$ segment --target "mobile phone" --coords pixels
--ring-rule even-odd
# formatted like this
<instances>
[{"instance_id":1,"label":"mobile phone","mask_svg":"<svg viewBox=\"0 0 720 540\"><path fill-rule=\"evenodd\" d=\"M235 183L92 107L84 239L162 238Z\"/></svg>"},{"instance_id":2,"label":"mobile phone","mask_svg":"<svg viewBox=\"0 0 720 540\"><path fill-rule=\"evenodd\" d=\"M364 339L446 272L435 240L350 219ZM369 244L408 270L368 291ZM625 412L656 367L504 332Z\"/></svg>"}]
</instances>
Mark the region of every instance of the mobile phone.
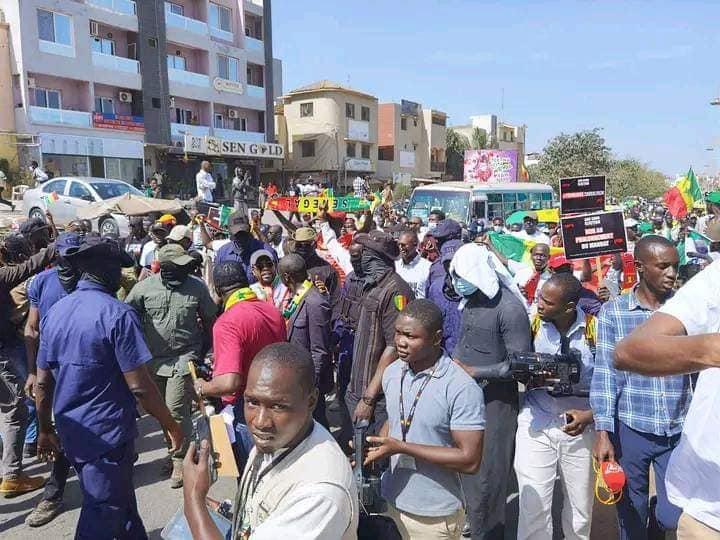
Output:
<instances>
[{"instance_id":1,"label":"mobile phone","mask_svg":"<svg viewBox=\"0 0 720 540\"><path fill-rule=\"evenodd\" d=\"M210 477L210 482L213 483L217 480L217 469L209 421L208 417L202 415L195 421L194 438L196 445L196 449L194 459L194 461L197 465L199 458L200 445L202 440L207 440L209 447L209 461L208 466Z\"/></svg>"}]
</instances>

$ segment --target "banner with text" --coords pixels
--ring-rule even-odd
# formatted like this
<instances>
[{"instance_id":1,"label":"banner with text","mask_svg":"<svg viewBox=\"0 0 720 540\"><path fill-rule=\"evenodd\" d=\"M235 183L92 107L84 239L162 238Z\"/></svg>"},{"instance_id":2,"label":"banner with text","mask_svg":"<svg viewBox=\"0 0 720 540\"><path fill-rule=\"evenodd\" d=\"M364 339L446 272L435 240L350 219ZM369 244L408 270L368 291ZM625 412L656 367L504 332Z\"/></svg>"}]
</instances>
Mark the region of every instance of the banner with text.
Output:
<instances>
[{"instance_id":1,"label":"banner with text","mask_svg":"<svg viewBox=\"0 0 720 540\"><path fill-rule=\"evenodd\" d=\"M517 168L518 158L517 151L513 150L466 150L464 156L464 181L470 183L508 183L517 181Z\"/></svg>"},{"instance_id":2,"label":"banner with text","mask_svg":"<svg viewBox=\"0 0 720 540\"><path fill-rule=\"evenodd\" d=\"M571 259L581 259L617 253L627 252L627 241L623 215L622 211L614 211L561 218L561 229L566 258Z\"/></svg>"},{"instance_id":3,"label":"banner with text","mask_svg":"<svg viewBox=\"0 0 720 540\"><path fill-rule=\"evenodd\" d=\"M601 212L605 210L606 178L600 174L595 176L588 176L561 178L559 183L560 189L560 210L562 215L569 214L591 212Z\"/></svg>"}]
</instances>

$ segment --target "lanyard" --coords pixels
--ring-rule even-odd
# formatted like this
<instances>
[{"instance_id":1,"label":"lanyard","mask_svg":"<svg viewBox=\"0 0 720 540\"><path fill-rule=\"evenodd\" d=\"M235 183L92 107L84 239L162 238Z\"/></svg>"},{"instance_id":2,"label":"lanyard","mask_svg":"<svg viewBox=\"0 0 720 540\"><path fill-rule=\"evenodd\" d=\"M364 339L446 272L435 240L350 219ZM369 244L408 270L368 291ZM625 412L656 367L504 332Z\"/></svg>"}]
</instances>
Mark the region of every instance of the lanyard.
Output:
<instances>
[{"instance_id":1,"label":"lanyard","mask_svg":"<svg viewBox=\"0 0 720 540\"><path fill-rule=\"evenodd\" d=\"M435 364L435 365L431 373L426 378L421 385L415 397L407 418L405 420L405 415L403 393L403 389L404 379L408 371L408 368L403 369L400 384L399 400L400 410L400 423L403 443L406 441L406 436L411 426L419 399L425 388L433 376L438 366L439 362Z\"/></svg>"}]
</instances>

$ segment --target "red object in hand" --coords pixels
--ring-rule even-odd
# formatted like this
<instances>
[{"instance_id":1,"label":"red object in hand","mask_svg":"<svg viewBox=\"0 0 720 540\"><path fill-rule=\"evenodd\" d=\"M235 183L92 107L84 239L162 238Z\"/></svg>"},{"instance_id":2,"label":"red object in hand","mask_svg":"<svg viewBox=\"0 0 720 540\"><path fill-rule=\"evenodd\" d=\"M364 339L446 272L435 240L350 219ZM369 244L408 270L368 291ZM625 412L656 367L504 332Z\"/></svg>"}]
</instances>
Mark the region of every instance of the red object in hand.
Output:
<instances>
[{"instance_id":1,"label":"red object in hand","mask_svg":"<svg viewBox=\"0 0 720 540\"><path fill-rule=\"evenodd\" d=\"M155 260L151 262L150 268L153 273L158 273L160 270L160 264L158 260Z\"/></svg>"},{"instance_id":2,"label":"red object in hand","mask_svg":"<svg viewBox=\"0 0 720 540\"><path fill-rule=\"evenodd\" d=\"M623 469L616 461L606 461L601 464L601 471L602 477L608 489L614 493L618 493L621 492L626 482L626 477Z\"/></svg>"}]
</instances>

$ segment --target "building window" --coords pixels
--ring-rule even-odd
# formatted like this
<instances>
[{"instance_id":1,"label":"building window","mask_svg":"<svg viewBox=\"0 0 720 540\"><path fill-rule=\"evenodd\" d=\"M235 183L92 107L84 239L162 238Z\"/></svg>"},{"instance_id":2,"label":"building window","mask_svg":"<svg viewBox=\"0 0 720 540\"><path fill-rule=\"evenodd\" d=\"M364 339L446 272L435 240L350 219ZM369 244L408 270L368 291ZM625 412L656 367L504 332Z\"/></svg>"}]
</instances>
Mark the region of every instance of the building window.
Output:
<instances>
[{"instance_id":1,"label":"building window","mask_svg":"<svg viewBox=\"0 0 720 540\"><path fill-rule=\"evenodd\" d=\"M245 35L248 37L259 40L263 40L262 33L262 17L257 17L246 12L245 15Z\"/></svg>"},{"instance_id":2,"label":"building window","mask_svg":"<svg viewBox=\"0 0 720 540\"><path fill-rule=\"evenodd\" d=\"M246 70L246 76L247 84L260 87L264 87L263 78L263 67L256 64L252 64L248 63Z\"/></svg>"},{"instance_id":3,"label":"building window","mask_svg":"<svg viewBox=\"0 0 720 540\"><path fill-rule=\"evenodd\" d=\"M432 124L442 126L446 126L446 117L433 116L432 119Z\"/></svg>"},{"instance_id":4,"label":"building window","mask_svg":"<svg viewBox=\"0 0 720 540\"><path fill-rule=\"evenodd\" d=\"M401 130L407 130L407 121L406 117L401 117Z\"/></svg>"},{"instance_id":5,"label":"building window","mask_svg":"<svg viewBox=\"0 0 720 540\"><path fill-rule=\"evenodd\" d=\"M356 157L356 147L355 143L351 142L347 142L349 143L346 143L346 153L347 157L351 157L352 158Z\"/></svg>"},{"instance_id":6,"label":"building window","mask_svg":"<svg viewBox=\"0 0 720 540\"><path fill-rule=\"evenodd\" d=\"M416 127L417 127L417 118L414 117L413 120L413 126Z\"/></svg>"},{"instance_id":7,"label":"building window","mask_svg":"<svg viewBox=\"0 0 720 540\"><path fill-rule=\"evenodd\" d=\"M115 42L109 39L97 37L91 37L91 51L109 55L115 55Z\"/></svg>"},{"instance_id":8,"label":"building window","mask_svg":"<svg viewBox=\"0 0 720 540\"><path fill-rule=\"evenodd\" d=\"M215 4L211 2L210 5L210 23L211 27L230 32L232 31L231 26L232 12L229 8Z\"/></svg>"},{"instance_id":9,"label":"building window","mask_svg":"<svg viewBox=\"0 0 720 540\"><path fill-rule=\"evenodd\" d=\"M166 11L177 15L184 16L184 6L182 5L171 2L165 2L165 5Z\"/></svg>"},{"instance_id":10,"label":"building window","mask_svg":"<svg viewBox=\"0 0 720 540\"><path fill-rule=\"evenodd\" d=\"M417 144L413 144L413 151L417 151Z\"/></svg>"},{"instance_id":11,"label":"building window","mask_svg":"<svg viewBox=\"0 0 720 540\"><path fill-rule=\"evenodd\" d=\"M167 64L169 69L186 70L186 60L183 56L177 55L167 55Z\"/></svg>"},{"instance_id":12,"label":"building window","mask_svg":"<svg viewBox=\"0 0 720 540\"><path fill-rule=\"evenodd\" d=\"M224 127L224 119L222 114L216 113L214 115L214 128L223 129Z\"/></svg>"},{"instance_id":13,"label":"building window","mask_svg":"<svg viewBox=\"0 0 720 540\"><path fill-rule=\"evenodd\" d=\"M192 111L179 108L175 108L175 115L176 123L180 124L184 124L188 125L192 123L193 115Z\"/></svg>"},{"instance_id":14,"label":"building window","mask_svg":"<svg viewBox=\"0 0 720 540\"><path fill-rule=\"evenodd\" d=\"M378 159L384 161L394 161L394 149L393 145L388 147L380 147L378 150Z\"/></svg>"},{"instance_id":15,"label":"building window","mask_svg":"<svg viewBox=\"0 0 720 540\"><path fill-rule=\"evenodd\" d=\"M38 31L39 39L42 40L70 46L72 43L72 26L71 17L66 15L46 10L38 9L37 11Z\"/></svg>"},{"instance_id":16,"label":"building window","mask_svg":"<svg viewBox=\"0 0 720 540\"><path fill-rule=\"evenodd\" d=\"M370 108L362 105L361 110L361 120L364 121L370 121Z\"/></svg>"},{"instance_id":17,"label":"building window","mask_svg":"<svg viewBox=\"0 0 720 540\"><path fill-rule=\"evenodd\" d=\"M355 105L350 103L346 103L346 117L349 118L354 119L355 117Z\"/></svg>"},{"instance_id":18,"label":"building window","mask_svg":"<svg viewBox=\"0 0 720 540\"><path fill-rule=\"evenodd\" d=\"M361 147L361 157L365 159L369 159L370 157L370 148L371 148L369 144L362 144Z\"/></svg>"},{"instance_id":19,"label":"building window","mask_svg":"<svg viewBox=\"0 0 720 540\"><path fill-rule=\"evenodd\" d=\"M61 95L60 91L47 89L35 88L35 106L56 109L61 109L62 107Z\"/></svg>"},{"instance_id":20,"label":"building window","mask_svg":"<svg viewBox=\"0 0 720 540\"><path fill-rule=\"evenodd\" d=\"M95 97L95 112L99 112L105 114L114 114L114 103L112 98L104 97Z\"/></svg>"},{"instance_id":21,"label":"building window","mask_svg":"<svg viewBox=\"0 0 720 540\"><path fill-rule=\"evenodd\" d=\"M157 38L150 37L149 39L148 37L148 43L149 47L153 48L157 48Z\"/></svg>"},{"instance_id":22,"label":"building window","mask_svg":"<svg viewBox=\"0 0 720 540\"><path fill-rule=\"evenodd\" d=\"M315 157L315 141L301 141L300 146L301 144L301 157L305 158L308 157Z\"/></svg>"},{"instance_id":23,"label":"building window","mask_svg":"<svg viewBox=\"0 0 720 540\"><path fill-rule=\"evenodd\" d=\"M312 101L308 103L301 103L300 106L300 116L303 117L312 117L314 113L313 105Z\"/></svg>"},{"instance_id":24,"label":"building window","mask_svg":"<svg viewBox=\"0 0 720 540\"><path fill-rule=\"evenodd\" d=\"M239 81L239 63L238 59L231 57L222 55L218 55L218 73L221 78L233 81Z\"/></svg>"}]
</instances>

